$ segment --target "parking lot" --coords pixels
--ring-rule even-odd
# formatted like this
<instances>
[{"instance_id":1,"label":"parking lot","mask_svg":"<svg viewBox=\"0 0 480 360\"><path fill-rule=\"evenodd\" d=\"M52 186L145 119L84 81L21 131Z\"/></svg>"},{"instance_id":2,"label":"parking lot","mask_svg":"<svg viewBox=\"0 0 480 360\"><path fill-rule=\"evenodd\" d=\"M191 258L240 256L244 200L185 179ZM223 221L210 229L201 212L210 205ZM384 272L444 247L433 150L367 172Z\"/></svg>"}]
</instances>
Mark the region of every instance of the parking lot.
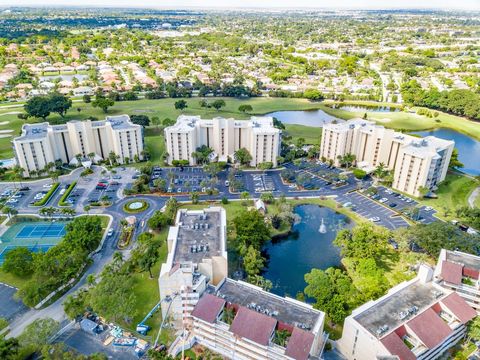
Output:
<instances>
[{"instance_id":1,"label":"parking lot","mask_svg":"<svg viewBox=\"0 0 480 360\"><path fill-rule=\"evenodd\" d=\"M17 289L5 284L0 283L0 318L4 318L10 320L24 312L28 310L21 300L15 298L14 296L17 291Z\"/></svg>"},{"instance_id":2,"label":"parking lot","mask_svg":"<svg viewBox=\"0 0 480 360\"><path fill-rule=\"evenodd\" d=\"M176 193L205 192L216 186L211 180L210 176L204 172L202 168L198 167L187 167L183 168L172 168L168 169L164 168L154 168L151 179L153 184L154 180L161 178L165 179L167 191L169 193Z\"/></svg>"},{"instance_id":3,"label":"parking lot","mask_svg":"<svg viewBox=\"0 0 480 360\"><path fill-rule=\"evenodd\" d=\"M63 342L69 347L85 355L89 355L100 352L105 354L108 358L112 359L127 360L138 359L132 347L111 346L113 345L105 346L103 343L107 335L105 332L97 335L88 333L82 330L78 327L74 327L64 333L54 341L57 343Z\"/></svg>"},{"instance_id":4,"label":"parking lot","mask_svg":"<svg viewBox=\"0 0 480 360\"><path fill-rule=\"evenodd\" d=\"M357 192L350 192L352 193L340 194L337 196L337 200L340 204L344 205L351 202L350 208L363 217L369 219L376 224L381 225L390 229L394 229L408 226L407 221L392 210L385 207L384 206Z\"/></svg>"}]
</instances>

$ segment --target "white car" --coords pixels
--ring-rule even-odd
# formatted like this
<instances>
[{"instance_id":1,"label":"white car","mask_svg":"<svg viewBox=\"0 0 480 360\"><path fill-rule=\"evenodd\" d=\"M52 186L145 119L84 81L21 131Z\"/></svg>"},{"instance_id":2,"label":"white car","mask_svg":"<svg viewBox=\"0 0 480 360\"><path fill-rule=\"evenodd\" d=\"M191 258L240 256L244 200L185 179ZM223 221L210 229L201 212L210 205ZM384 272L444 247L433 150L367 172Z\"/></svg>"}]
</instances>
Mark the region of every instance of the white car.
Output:
<instances>
[{"instance_id":1,"label":"white car","mask_svg":"<svg viewBox=\"0 0 480 360\"><path fill-rule=\"evenodd\" d=\"M384 203L388 201L388 198L383 198L379 200L380 203Z\"/></svg>"},{"instance_id":2,"label":"white car","mask_svg":"<svg viewBox=\"0 0 480 360\"><path fill-rule=\"evenodd\" d=\"M426 208L425 206L425 211L429 211L433 210L433 208L429 206L427 206Z\"/></svg>"},{"instance_id":3,"label":"white car","mask_svg":"<svg viewBox=\"0 0 480 360\"><path fill-rule=\"evenodd\" d=\"M380 218L378 217L373 217L369 218L369 221L374 222L379 222L380 220Z\"/></svg>"},{"instance_id":4,"label":"white car","mask_svg":"<svg viewBox=\"0 0 480 360\"><path fill-rule=\"evenodd\" d=\"M113 235L113 230L114 232L113 228L110 228L107 233L108 238L109 237Z\"/></svg>"},{"instance_id":5,"label":"white car","mask_svg":"<svg viewBox=\"0 0 480 360\"><path fill-rule=\"evenodd\" d=\"M225 186L228 187L229 186L229 182L227 179L225 182Z\"/></svg>"},{"instance_id":6,"label":"white car","mask_svg":"<svg viewBox=\"0 0 480 360\"><path fill-rule=\"evenodd\" d=\"M50 189L52 186L52 184L45 184L44 183L43 188L48 189Z\"/></svg>"},{"instance_id":7,"label":"white car","mask_svg":"<svg viewBox=\"0 0 480 360\"><path fill-rule=\"evenodd\" d=\"M10 199L5 202L9 204L17 203L19 201L16 199Z\"/></svg>"}]
</instances>

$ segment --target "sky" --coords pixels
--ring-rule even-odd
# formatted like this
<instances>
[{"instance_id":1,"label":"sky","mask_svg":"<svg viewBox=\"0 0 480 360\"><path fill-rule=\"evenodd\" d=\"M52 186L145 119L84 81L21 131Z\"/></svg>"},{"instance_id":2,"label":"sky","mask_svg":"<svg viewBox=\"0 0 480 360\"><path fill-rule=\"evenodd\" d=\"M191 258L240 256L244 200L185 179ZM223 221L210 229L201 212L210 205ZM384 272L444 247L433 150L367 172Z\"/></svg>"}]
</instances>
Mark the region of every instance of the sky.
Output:
<instances>
[{"instance_id":1,"label":"sky","mask_svg":"<svg viewBox=\"0 0 480 360\"><path fill-rule=\"evenodd\" d=\"M134 1L130 0L0 0L0 6L71 6L94 7L104 6L109 7L141 7L164 8L188 8L192 7L209 8L280 8L284 7L289 8L342 8L365 9L400 9L410 8L451 9L474 10L480 10L480 0L364 0L338 0L334 1L330 0L138 0Z\"/></svg>"}]
</instances>

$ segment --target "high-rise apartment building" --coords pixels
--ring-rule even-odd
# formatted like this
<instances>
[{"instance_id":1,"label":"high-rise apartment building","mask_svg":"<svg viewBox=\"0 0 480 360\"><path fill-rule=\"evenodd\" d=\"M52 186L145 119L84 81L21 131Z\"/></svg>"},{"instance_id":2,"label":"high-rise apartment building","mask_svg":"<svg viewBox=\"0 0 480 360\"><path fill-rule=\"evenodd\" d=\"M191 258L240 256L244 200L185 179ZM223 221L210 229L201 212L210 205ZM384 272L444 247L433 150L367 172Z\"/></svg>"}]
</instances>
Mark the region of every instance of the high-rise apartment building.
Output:
<instances>
[{"instance_id":1,"label":"high-rise apartment building","mask_svg":"<svg viewBox=\"0 0 480 360\"><path fill-rule=\"evenodd\" d=\"M234 160L234 153L241 148L247 149L252 157L250 165L254 166L266 162L270 162L277 167L277 157L280 151L280 137L281 131L273 126L273 117L253 117L249 120L243 120L227 119L219 117L209 120L202 119L198 116L190 116L180 115L175 125L165 128L165 138L168 160L170 164L175 160L188 160L190 165L196 165L196 159L192 155L202 144L214 150L212 157L220 161Z\"/></svg>"},{"instance_id":2,"label":"high-rise apartment building","mask_svg":"<svg viewBox=\"0 0 480 360\"><path fill-rule=\"evenodd\" d=\"M348 154L355 154L357 166L364 169L369 173L381 164L393 171L393 188L415 196L420 195L419 188L426 187L433 191L439 183L445 179L454 145L453 141L445 140L430 136L423 138L419 138L397 132L391 129L387 129L370 121L359 119L355 119L344 122L327 124L323 127L320 154L320 158L325 158L333 161L335 165L339 165L339 158Z\"/></svg>"},{"instance_id":3,"label":"high-rise apartment building","mask_svg":"<svg viewBox=\"0 0 480 360\"><path fill-rule=\"evenodd\" d=\"M40 171L46 167L48 163L52 163L58 160L65 164L76 163L78 154L82 159L88 159L92 153L95 160L107 159L112 151L117 157L117 161L124 163L128 160L132 161L136 158L142 159L144 146L142 126L132 123L127 114L118 116L109 116L105 120L97 121L86 120L82 121L70 121L62 125L51 125L47 122L36 124L25 124L22 128L22 135L13 139L13 143L17 162L24 170L24 175L29 176L32 171Z\"/></svg>"}]
</instances>

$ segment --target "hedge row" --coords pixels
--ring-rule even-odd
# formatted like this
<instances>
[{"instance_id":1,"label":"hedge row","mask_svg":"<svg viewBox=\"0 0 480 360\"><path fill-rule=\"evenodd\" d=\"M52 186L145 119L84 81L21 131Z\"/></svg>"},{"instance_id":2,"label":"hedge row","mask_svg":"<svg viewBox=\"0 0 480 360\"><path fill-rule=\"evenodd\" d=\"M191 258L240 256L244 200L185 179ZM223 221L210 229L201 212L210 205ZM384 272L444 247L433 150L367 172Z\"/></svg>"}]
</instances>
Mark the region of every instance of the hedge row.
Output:
<instances>
[{"instance_id":1,"label":"hedge row","mask_svg":"<svg viewBox=\"0 0 480 360\"><path fill-rule=\"evenodd\" d=\"M34 206L42 206L46 204L57 189L59 187L60 183L56 182L58 183L54 183L50 189L44 197L40 200L34 203Z\"/></svg>"},{"instance_id":2,"label":"hedge row","mask_svg":"<svg viewBox=\"0 0 480 360\"><path fill-rule=\"evenodd\" d=\"M61 206L69 206L72 205L66 202L66 201L73 190L77 183L77 181L73 181L75 182L71 183L65 192L60 199L58 205Z\"/></svg>"}]
</instances>

